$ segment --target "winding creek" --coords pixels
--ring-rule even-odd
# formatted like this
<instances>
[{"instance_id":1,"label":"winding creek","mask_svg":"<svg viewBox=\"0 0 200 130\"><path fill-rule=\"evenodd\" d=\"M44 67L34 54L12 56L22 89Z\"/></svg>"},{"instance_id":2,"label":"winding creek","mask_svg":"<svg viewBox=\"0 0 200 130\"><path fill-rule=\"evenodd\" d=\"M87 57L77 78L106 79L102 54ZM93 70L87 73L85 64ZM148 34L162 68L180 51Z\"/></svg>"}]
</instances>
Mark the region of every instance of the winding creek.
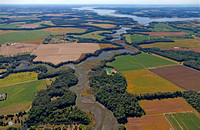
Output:
<instances>
[{"instance_id":1,"label":"winding creek","mask_svg":"<svg viewBox=\"0 0 200 130\"><path fill-rule=\"evenodd\" d=\"M96 130L114 130L118 129L119 124L118 123L112 112L96 101L94 97L92 96L82 96L82 92L85 88L89 88L88 72L89 74L90 70L83 69L83 64L89 61L99 61L105 59L110 59L114 54L119 53L126 52L133 53L135 52L131 50L121 49L122 50L109 51L105 51L101 53L98 57L91 57L81 63L77 65L71 64L65 65L74 69L75 69L77 75L79 79L79 83L76 85L70 88L71 90L75 92L77 96L76 105L83 110L93 113L96 123L94 127L91 129ZM200 19L198 18L168 18L152 19L144 17L140 17L129 15L118 14L114 13L117 11L113 10L107 10L95 9L91 7L84 7L82 8L77 8L80 10L86 10L93 11L100 15L106 15L118 17L127 17L131 18L136 21L140 24L148 25L151 22L155 21L159 22L172 21L183 21L187 20ZM120 29L113 31L116 31L116 33L110 35L114 38L110 41L113 42L121 39L121 34L124 34L128 32L125 32L131 28L123 27L125 26L120 26ZM125 45L122 41L121 45Z\"/></svg>"}]
</instances>

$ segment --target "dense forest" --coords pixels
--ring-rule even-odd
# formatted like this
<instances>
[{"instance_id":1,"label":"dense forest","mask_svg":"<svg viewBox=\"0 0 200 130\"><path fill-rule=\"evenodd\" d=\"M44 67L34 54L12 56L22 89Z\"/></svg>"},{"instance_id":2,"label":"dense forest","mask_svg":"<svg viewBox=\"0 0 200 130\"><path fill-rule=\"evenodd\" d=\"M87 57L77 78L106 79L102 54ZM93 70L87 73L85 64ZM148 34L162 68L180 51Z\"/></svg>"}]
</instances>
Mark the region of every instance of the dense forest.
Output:
<instances>
[{"instance_id":1,"label":"dense forest","mask_svg":"<svg viewBox=\"0 0 200 130\"><path fill-rule=\"evenodd\" d=\"M125 78L120 74L118 73L113 76L112 75L108 75L104 72L100 75L96 76L92 76L88 79L90 79L90 85L93 89L96 94L95 93L96 100L112 111L114 115L117 119L119 123L126 123L127 121L127 117L140 117L145 114L144 110L141 108L139 104L135 95L132 95L126 92L126 86L127 86Z\"/></svg>"},{"instance_id":2,"label":"dense forest","mask_svg":"<svg viewBox=\"0 0 200 130\"><path fill-rule=\"evenodd\" d=\"M36 124L43 123L55 123L59 124L64 122L67 123L79 122L83 124L88 124L90 121L86 113L82 111L76 106L75 105L76 98L76 94L70 90L68 88L78 83L78 79L75 75L73 69L69 69L64 71L63 71L49 87L48 85L46 90L42 90L38 92L32 104L32 108L30 110L28 114L29 115L27 120L26 121L27 125L32 125L32 123Z\"/></svg>"},{"instance_id":3,"label":"dense forest","mask_svg":"<svg viewBox=\"0 0 200 130\"><path fill-rule=\"evenodd\" d=\"M179 62L183 62L184 65L195 69L200 70L200 53L192 51L187 51L171 50L161 50L158 48L143 48L145 49L141 49L145 52L149 53L153 53L169 58L175 60Z\"/></svg>"}]
</instances>

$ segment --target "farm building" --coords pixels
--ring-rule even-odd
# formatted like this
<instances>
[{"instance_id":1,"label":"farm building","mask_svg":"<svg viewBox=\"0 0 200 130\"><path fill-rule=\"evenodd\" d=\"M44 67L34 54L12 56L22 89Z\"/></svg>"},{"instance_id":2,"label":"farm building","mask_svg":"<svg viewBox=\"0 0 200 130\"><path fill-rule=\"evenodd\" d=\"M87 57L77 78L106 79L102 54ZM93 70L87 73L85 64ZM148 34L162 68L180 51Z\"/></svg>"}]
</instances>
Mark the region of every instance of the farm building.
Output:
<instances>
[{"instance_id":1,"label":"farm building","mask_svg":"<svg viewBox=\"0 0 200 130\"><path fill-rule=\"evenodd\" d=\"M111 75L117 73L117 71L113 69L109 68L105 68L104 70L106 71L107 75Z\"/></svg>"}]
</instances>

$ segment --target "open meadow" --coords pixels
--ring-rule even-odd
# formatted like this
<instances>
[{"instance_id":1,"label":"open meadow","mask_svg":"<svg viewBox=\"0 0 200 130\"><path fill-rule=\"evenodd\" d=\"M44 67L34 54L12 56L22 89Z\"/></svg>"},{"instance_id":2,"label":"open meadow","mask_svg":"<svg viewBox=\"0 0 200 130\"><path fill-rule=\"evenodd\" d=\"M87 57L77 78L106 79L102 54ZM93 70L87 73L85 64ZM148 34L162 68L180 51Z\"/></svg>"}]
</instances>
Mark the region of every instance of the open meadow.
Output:
<instances>
[{"instance_id":1,"label":"open meadow","mask_svg":"<svg viewBox=\"0 0 200 130\"><path fill-rule=\"evenodd\" d=\"M38 46L39 47L30 54L38 56L33 60L36 61L50 62L54 64L58 64L62 62L70 61L74 61L78 60L81 55L85 53L94 53L95 51L100 49L99 45L95 43L75 43L71 44L42 44Z\"/></svg>"},{"instance_id":2,"label":"open meadow","mask_svg":"<svg viewBox=\"0 0 200 130\"><path fill-rule=\"evenodd\" d=\"M127 92L131 93L132 94L143 94L148 93L165 92L171 92L178 91L182 91L184 90L180 88L175 85L167 80L157 75L146 69L139 69L141 70L124 71L120 72L125 76L127 83Z\"/></svg>"},{"instance_id":3,"label":"open meadow","mask_svg":"<svg viewBox=\"0 0 200 130\"><path fill-rule=\"evenodd\" d=\"M37 30L33 30L31 31L22 31L12 32L0 35L0 44L2 44L8 42L16 42L27 41L39 39L44 38L50 35L57 34L55 33L45 31Z\"/></svg>"},{"instance_id":4,"label":"open meadow","mask_svg":"<svg viewBox=\"0 0 200 130\"><path fill-rule=\"evenodd\" d=\"M149 68L163 66L173 65L177 64L177 63L158 57L155 56L150 54L142 53L143 54L139 54L134 56L129 55L121 56L116 57L116 60L110 63L107 64L113 66L116 70L121 71L136 70L145 68Z\"/></svg>"},{"instance_id":5,"label":"open meadow","mask_svg":"<svg viewBox=\"0 0 200 130\"><path fill-rule=\"evenodd\" d=\"M21 73L11 74L3 79L0 79L0 88L6 86L19 83L24 82L35 80L37 79L37 75L38 75L37 73L29 72L25 72Z\"/></svg>"},{"instance_id":6,"label":"open meadow","mask_svg":"<svg viewBox=\"0 0 200 130\"><path fill-rule=\"evenodd\" d=\"M156 74L175 84L176 85L185 90L191 90L200 91L199 82L200 76L200 72L197 70L181 65L174 65L176 66L171 66L163 67L149 70Z\"/></svg>"},{"instance_id":7,"label":"open meadow","mask_svg":"<svg viewBox=\"0 0 200 130\"><path fill-rule=\"evenodd\" d=\"M38 91L45 88L45 81L43 80L37 80L39 81L35 81L27 83L23 83L21 84L4 87L0 87L0 93L7 93L7 99L3 101L0 101L0 115L11 114L18 113L19 111L23 111L28 109L30 107L31 103L33 100L37 91Z\"/></svg>"},{"instance_id":8,"label":"open meadow","mask_svg":"<svg viewBox=\"0 0 200 130\"><path fill-rule=\"evenodd\" d=\"M199 130L200 126L200 119L193 113L174 113L170 114L165 114L166 117L175 130Z\"/></svg>"}]
</instances>

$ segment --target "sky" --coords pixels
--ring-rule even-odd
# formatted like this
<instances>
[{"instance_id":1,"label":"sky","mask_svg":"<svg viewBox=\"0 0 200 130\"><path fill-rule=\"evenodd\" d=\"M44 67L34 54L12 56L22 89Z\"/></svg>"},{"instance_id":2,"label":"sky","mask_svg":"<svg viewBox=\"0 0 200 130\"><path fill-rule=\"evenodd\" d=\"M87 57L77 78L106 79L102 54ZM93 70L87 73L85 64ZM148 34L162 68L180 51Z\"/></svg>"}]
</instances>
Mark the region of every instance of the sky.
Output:
<instances>
[{"instance_id":1,"label":"sky","mask_svg":"<svg viewBox=\"0 0 200 130\"><path fill-rule=\"evenodd\" d=\"M151 5L162 4L166 5L165 4L169 5L173 4L177 5L178 4L199 4L200 6L200 0L0 0L0 4L146 4Z\"/></svg>"}]
</instances>

